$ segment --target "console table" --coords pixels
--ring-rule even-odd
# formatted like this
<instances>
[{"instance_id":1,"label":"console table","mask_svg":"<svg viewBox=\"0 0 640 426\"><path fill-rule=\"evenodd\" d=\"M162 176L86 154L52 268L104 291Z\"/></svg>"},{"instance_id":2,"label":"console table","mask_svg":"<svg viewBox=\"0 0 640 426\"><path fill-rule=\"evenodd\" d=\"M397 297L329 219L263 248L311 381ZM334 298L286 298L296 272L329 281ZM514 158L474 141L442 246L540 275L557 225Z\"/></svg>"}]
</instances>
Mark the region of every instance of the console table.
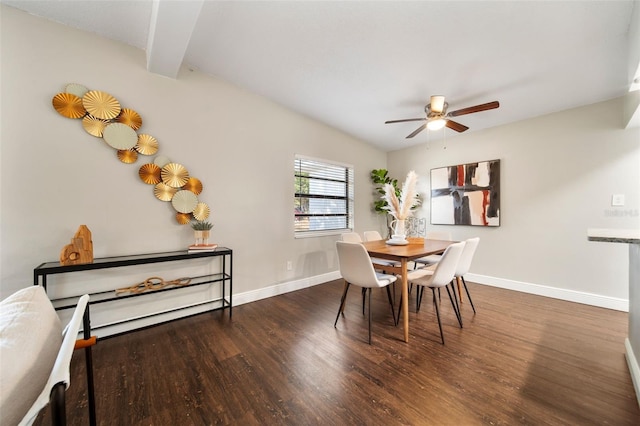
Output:
<instances>
[{"instance_id":1,"label":"console table","mask_svg":"<svg viewBox=\"0 0 640 426\"><path fill-rule=\"evenodd\" d=\"M188 285L182 286L170 286L138 293L116 294L116 288L124 286L114 285L113 289L90 294L90 304L97 304L127 299L134 297L143 297L162 292L173 291L199 286L219 284L220 288L219 297L211 298L184 306L178 306L165 310L130 319L119 320L102 326L93 327L93 329L124 323L206 304L216 302L221 305L211 310L229 309L229 316L232 317L232 250L225 247L219 247L212 251L207 251L189 254L186 250L180 251L99 258L94 259L93 263L69 265L62 265L58 262L50 262L42 263L34 269L34 285L41 285L47 290L47 276L52 275L111 268L130 267L138 265L168 262L188 261L193 259L212 258L219 258L221 262L220 272L216 273L193 277ZM70 309L75 307L81 294L76 296L56 299L52 299L52 303L56 310Z\"/></svg>"}]
</instances>

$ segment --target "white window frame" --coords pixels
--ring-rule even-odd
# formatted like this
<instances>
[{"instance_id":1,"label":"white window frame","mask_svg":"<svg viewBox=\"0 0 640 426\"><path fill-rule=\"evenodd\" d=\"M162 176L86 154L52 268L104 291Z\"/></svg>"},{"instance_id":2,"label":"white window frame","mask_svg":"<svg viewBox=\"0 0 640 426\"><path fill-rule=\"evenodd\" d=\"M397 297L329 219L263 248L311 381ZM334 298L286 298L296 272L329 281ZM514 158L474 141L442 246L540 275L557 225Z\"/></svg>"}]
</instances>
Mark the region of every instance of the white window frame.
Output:
<instances>
[{"instance_id":1,"label":"white window frame","mask_svg":"<svg viewBox=\"0 0 640 426\"><path fill-rule=\"evenodd\" d=\"M296 154L294 162L294 238L304 238L334 235L338 235L343 233L352 231L354 227L354 166L349 164ZM302 203L301 198L309 198L300 196L303 194L296 193L296 180L302 173L306 173L306 169L313 169L313 166L318 167L322 167L323 165L330 169L343 168L345 174L342 180L337 180L337 182L344 182L345 192L338 195L317 193L310 199L328 200L335 199L345 201L345 206L346 210L343 215L345 219L346 227L317 230L300 230L296 229L296 221L304 217L328 217L322 215L301 212L296 210L297 202ZM320 181L325 180L335 183L335 175L329 175L323 176L321 175L317 177ZM336 216L334 212L327 216Z\"/></svg>"}]
</instances>

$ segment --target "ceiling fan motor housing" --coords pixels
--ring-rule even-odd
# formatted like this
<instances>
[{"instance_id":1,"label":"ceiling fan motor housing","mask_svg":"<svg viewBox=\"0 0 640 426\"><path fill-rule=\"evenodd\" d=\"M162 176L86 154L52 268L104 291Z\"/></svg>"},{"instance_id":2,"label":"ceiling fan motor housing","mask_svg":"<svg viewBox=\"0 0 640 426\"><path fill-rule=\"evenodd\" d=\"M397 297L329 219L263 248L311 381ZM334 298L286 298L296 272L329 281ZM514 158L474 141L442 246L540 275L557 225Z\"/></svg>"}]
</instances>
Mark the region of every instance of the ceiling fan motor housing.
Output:
<instances>
[{"instance_id":1,"label":"ceiling fan motor housing","mask_svg":"<svg viewBox=\"0 0 640 426\"><path fill-rule=\"evenodd\" d=\"M448 103L444 101L442 111L438 111L432 110L431 105L432 104L427 104L425 107L425 112L427 116L428 119L430 119L445 118L447 109L448 107Z\"/></svg>"},{"instance_id":2,"label":"ceiling fan motor housing","mask_svg":"<svg viewBox=\"0 0 640 426\"><path fill-rule=\"evenodd\" d=\"M440 111L434 108L433 109L431 104L429 104L425 105L424 110L424 111L427 115L427 117L440 116L444 116L447 112L447 108L449 108L449 103L445 101L442 105L442 110Z\"/></svg>"}]
</instances>

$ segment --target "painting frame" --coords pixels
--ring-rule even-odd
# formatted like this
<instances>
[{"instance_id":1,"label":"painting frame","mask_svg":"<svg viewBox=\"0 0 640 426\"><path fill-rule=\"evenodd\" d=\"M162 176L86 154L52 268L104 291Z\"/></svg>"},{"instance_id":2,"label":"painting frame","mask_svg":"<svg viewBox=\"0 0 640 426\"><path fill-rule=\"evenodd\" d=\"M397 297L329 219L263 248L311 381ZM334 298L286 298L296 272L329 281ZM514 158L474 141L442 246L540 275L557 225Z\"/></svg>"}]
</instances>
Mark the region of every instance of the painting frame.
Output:
<instances>
[{"instance_id":1,"label":"painting frame","mask_svg":"<svg viewBox=\"0 0 640 426\"><path fill-rule=\"evenodd\" d=\"M434 225L454 225L499 227L501 222L500 209L500 159L454 165L431 169L430 173L431 197L430 222Z\"/></svg>"}]
</instances>

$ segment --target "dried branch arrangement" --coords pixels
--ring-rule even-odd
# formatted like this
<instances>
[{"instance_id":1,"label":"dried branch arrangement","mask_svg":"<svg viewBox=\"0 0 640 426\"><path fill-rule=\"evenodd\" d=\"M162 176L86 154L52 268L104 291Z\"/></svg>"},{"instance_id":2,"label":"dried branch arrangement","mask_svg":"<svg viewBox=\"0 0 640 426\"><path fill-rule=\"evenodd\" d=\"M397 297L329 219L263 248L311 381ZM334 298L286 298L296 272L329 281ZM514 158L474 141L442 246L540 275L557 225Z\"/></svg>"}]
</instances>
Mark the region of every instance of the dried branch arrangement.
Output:
<instances>
[{"instance_id":1,"label":"dried branch arrangement","mask_svg":"<svg viewBox=\"0 0 640 426\"><path fill-rule=\"evenodd\" d=\"M390 184L385 184L385 193L382 198L388 203L387 207L385 207L394 218L399 220L403 220L412 215L412 208L418 204L419 202L415 188L417 180L417 176L414 171L410 171L407 176L400 192L400 197L397 198L394 187Z\"/></svg>"}]
</instances>

